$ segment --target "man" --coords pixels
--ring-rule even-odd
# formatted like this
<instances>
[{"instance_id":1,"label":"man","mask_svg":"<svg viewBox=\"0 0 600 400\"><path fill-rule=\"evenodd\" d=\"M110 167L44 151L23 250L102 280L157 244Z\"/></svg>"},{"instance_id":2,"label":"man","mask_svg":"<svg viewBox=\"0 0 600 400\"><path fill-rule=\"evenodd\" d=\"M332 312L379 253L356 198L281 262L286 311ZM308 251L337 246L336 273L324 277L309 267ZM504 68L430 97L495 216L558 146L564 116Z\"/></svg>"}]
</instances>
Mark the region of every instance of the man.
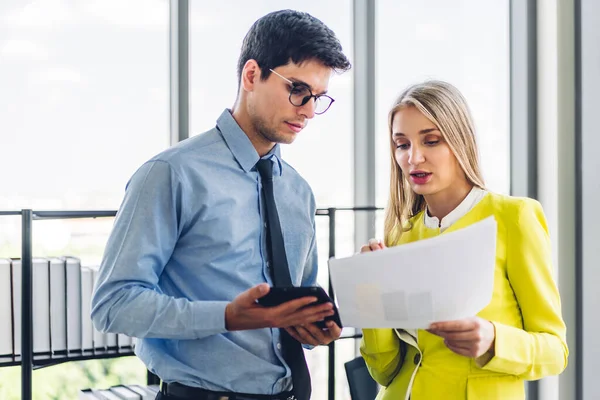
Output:
<instances>
[{"instance_id":1,"label":"man","mask_svg":"<svg viewBox=\"0 0 600 400\"><path fill-rule=\"evenodd\" d=\"M277 273L283 273L294 286L315 286L317 273L317 256L314 219L316 207L311 189L298 173L280 158L279 143L291 143L311 118L326 111L334 100L326 94L331 73L347 71L350 65L335 34L320 21L306 13L284 10L269 14L256 21L245 37L238 65L239 91L233 109L223 111L214 129L184 141L156 156L140 167L130 180L106 248L92 305L92 318L97 329L106 332L117 332L140 338L135 351L149 369L162 379L160 399L309 399L310 383L300 343L309 346L328 344L339 337L341 329L329 320L324 330L313 324L333 314L331 303L314 305L315 297L301 298L273 307L261 307L256 300L268 293Z\"/></svg>"}]
</instances>

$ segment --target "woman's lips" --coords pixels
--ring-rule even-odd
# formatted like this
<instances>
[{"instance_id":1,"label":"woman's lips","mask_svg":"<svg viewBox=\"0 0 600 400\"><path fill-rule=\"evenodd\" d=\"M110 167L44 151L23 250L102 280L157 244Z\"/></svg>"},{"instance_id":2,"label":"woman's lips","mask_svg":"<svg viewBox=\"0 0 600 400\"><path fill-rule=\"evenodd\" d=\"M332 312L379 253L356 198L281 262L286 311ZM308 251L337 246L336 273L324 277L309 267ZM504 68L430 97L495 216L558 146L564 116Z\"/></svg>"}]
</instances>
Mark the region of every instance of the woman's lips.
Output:
<instances>
[{"instance_id":1,"label":"woman's lips","mask_svg":"<svg viewBox=\"0 0 600 400\"><path fill-rule=\"evenodd\" d=\"M423 172L420 172L416 173L411 173L410 175L410 179L411 179L413 183L420 185L426 184L431 178L432 174L431 173Z\"/></svg>"}]
</instances>

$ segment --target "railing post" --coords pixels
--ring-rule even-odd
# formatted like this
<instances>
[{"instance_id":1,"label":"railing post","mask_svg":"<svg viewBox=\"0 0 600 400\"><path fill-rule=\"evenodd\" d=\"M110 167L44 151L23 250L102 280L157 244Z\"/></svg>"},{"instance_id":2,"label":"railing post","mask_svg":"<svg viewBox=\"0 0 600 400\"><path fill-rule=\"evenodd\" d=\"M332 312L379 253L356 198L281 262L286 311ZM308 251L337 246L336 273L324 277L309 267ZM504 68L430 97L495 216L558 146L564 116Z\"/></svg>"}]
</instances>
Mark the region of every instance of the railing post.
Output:
<instances>
[{"instance_id":1,"label":"railing post","mask_svg":"<svg viewBox=\"0 0 600 400\"><path fill-rule=\"evenodd\" d=\"M21 300L22 304L21 327L21 348L22 400L28 400L32 399L32 382L33 360L33 345L32 326L33 322L32 313L32 221L33 214L31 209L22 210L22 245L21 268L22 293Z\"/></svg>"},{"instance_id":2,"label":"railing post","mask_svg":"<svg viewBox=\"0 0 600 400\"><path fill-rule=\"evenodd\" d=\"M328 346L329 350L328 357L328 400L335 400L335 341L332 341ZM329 226L329 258L335 257L335 247L336 239L335 235L336 219L336 208L328 208ZM331 279L329 279L329 286L328 288L330 296L333 300L334 296Z\"/></svg>"}]
</instances>

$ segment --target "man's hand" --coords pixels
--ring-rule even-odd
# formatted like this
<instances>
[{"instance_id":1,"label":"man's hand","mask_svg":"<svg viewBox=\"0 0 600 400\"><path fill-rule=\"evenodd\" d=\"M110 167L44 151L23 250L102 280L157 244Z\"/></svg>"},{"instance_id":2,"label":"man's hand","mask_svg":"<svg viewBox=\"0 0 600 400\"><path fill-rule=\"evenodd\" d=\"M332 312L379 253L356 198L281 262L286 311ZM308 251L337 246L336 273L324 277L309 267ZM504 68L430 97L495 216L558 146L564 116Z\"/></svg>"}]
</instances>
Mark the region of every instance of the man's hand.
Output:
<instances>
[{"instance_id":1,"label":"man's hand","mask_svg":"<svg viewBox=\"0 0 600 400\"><path fill-rule=\"evenodd\" d=\"M340 337L342 331L334 321L326 321L326 329L321 329L315 324L307 324L285 328L288 333L298 341L303 344L307 344L315 346L320 345L327 345Z\"/></svg>"},{"instance_id":2,"label":"man's hand","mask_svg":"<svg viewBox=\"0 0 600 400\"><path fill-rule=\"evenodd\" d=\"M264 307L256 303L256 300L266 295L270 289L268 284L264 283L256 286L238 295L232 302L227 305L225 312L225 323L226 329L230 331L256 329L271 327L276 328L285 328L293 326L310 325L317 321L321 321L326 317L334 314L333 307L331 303L320 304L312 306L308 306L318 300L315 296L305 297L289 301L274 307Z\"/></svg>"},{"instance_id":3,"label":"man's hand","mask_svg":"<svg viewBox=\"0 0 600 400\"><path fill-rule=\"evenodd\" d=\"M477 358L491 350L493 353L495 340L495 326L490 322L478 317L459 320L433 323L427 331L443 338L446 346L455 353L466 357Z\"/></svg>"}]
</instances>

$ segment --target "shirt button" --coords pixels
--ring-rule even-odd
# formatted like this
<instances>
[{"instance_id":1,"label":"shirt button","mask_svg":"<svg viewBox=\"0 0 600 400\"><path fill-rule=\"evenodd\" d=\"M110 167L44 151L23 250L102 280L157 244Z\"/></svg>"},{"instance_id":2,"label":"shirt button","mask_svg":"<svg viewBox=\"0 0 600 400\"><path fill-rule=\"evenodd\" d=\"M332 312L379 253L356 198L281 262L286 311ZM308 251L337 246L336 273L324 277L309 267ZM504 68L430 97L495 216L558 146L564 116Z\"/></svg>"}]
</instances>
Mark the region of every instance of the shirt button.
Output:
<instances>
[{"instance_id":1,"label":"shirt button","mask_svg":"<svg viewBox=\"0 0 600 400\"><path fill-rule=\"evenodd\" d=\"M414 361L413 359L415 365L418 365L421 360L421 355L422 354L419 353L415 354L414 359Z\"/></svg>"},{"instance_id":2,"label":"shirt button","mask_svg":"<svg viewBox=\"0 0 600 400\"><path fill-rule=\"evenodd\" d=\"M266 222L263 224L264 228L267 228L267 223Z\"/></svg>"},{"instance_id":3,"label":"shirt button","mask_svg":"<svg viewBox=\"0 0 600 400\"><path fill-rule=\"evenodd\" d=\"M278 350L281 350L281 343L277 343L276 347L277 347Z\"/></svg>"}]
</instances>

